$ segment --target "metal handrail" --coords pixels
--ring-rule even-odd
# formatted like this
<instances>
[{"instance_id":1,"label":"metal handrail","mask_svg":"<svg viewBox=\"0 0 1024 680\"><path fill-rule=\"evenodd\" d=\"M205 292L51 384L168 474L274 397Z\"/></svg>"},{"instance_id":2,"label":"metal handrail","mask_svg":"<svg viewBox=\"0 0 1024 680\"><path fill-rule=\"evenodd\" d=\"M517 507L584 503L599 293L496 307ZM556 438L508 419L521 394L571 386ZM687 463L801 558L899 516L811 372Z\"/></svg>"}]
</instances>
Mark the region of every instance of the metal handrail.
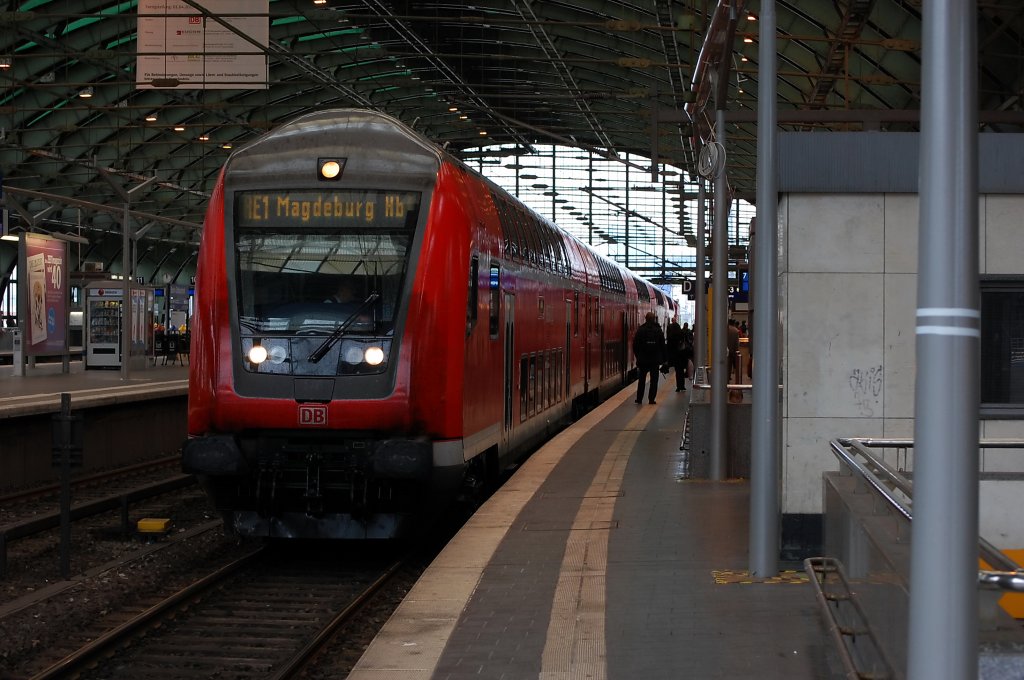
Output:
<instances>
[{"instance_id":1,"label":"metal handrail","mask_svg":"<svg viewBox=\"0 0 1024 680\"><path fill-rule=\"evenodd\" d=\"M830 442L833 453L866 483L878 492L893 509L908 520L912 522L912 512L909 505L905 503L892 492L890 485L912 500L913 483L884 460L875 456L870 449L875 448L914 448L913 439L838 438ZM987 589L997 589L1024 592L1024 569L984 538L979 537L979 556L994 569L978 571L978 585ZM979 448L1024 448L1024 441L1005 439L984 439L979 441ZM851 449L864 459L866 463L857 459Z\"/></svg>"},{"instance_id":2,"label":"metal handrail","mask_svg":"<svg viewBox=\"0 0 1024 680\"><path fill-rule=\"evenodd\" d=\"M853 440L847 439L837 439L830 442L833 453L852 470L857 472L866 484L873 488L900 514L908 520L912 520L912 514L910 508L894 495L890 489L864 464L851 455L845 447ZM879 464L879 460L865 450L858 450L874 467L888 472L891 468Z\"/></svg>"}]
</instances>

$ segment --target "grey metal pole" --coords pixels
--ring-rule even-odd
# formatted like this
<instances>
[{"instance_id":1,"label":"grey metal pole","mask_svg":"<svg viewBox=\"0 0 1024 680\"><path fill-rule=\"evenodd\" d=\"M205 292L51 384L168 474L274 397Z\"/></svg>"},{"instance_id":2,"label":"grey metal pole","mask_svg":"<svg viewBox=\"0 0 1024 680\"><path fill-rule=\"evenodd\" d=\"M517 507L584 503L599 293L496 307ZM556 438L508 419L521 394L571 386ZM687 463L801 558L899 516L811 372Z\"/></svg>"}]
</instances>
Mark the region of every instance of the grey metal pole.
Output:
<instances>
[{"instance_id":1,"label":"grey metal pole","mask_svg":"<svg viewBox=\"0 0 1024 680\"><path fill-rule=\"evenodd\" d=\"M912 525L910 599L907 676L909 680L970 680L978 677L978 460L980 384L980 311L978 285L977 83L976 4L975 0L936 0L924 4L922 40L922 99L920 159L920 218L917 279L914 492L914 519Z\"/></svg>"},{"instance_id":2,"label":"grey metal pole","mask_svg":"<svg viewBox=\"0 0 1024 680\"><path fill-rule=\"evenodd\" d=\"M122 380L128 380L130 368L129 369L132 343L131 333L132 327L131 300L130 296L131 288L131 259L130 254L131 250L130 225L130 203L126 200L123 205L122 232L122 261L123 293L121 309L121 365L120 376Z\"/></svg>"},{"instance_id":3,"label":"grey metal pole","mask_svg":"<svg viewBox=\"0 0 1024 680\"><path fill-rule=\"evenodd\" d=\"M726 392L729 373L727 363L728 275L727 243L728 239L727 223L730 204L727 185L725 150L726 130L724 102L720 102L716 114L716 143L721 145L719 149L720 159L715 186L715 219L713 225L712 254L712 276L713 290L711 319L712 323L711 344L711 413L710 464L709 477L713 480L723 480L727 476L726 443Z\"/></svg>"},{"instance_id":4,"label":"grey metal pole","mask_svg":"<svg viewBox=\"0 0 1024 680\"><path fill-rule=\"evenodd\" d=\"M757 213L752 290L754 297L751 456L751 496L750 505L749 572L756 577L765 578L777 575L779 550L779 378L778 355L777 214L778 206L776 164L777 149L776 54L776 17L774 0L762 2L759 17L758 127L757 132Z\"/></svg>"},{"instance_id":5,"label":"grey metal pole","mask_svg":"<svg viewBox=\"0 0 1024 680\"><path fill-rule=\"evenodd\" d=\"M707 322L705 288L706 275L705 268L705 262L706 224L705 219L707 207L705 184L704 178L698 178L697 218L696 237L696 258L694 291L695 295L694 326L694 368L706 366L706 345L705 338L708 331ZM706 375L701 379L707 380Z\"/></svg>"}]
</instances>

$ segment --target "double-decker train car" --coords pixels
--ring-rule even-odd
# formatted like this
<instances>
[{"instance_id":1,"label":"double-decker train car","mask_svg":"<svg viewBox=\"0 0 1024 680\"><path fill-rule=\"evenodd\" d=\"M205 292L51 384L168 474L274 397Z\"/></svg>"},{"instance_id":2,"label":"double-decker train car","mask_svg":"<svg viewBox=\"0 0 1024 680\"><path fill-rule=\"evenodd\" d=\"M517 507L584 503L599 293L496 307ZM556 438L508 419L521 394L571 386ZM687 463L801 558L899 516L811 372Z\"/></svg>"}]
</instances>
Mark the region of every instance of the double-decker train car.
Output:
<instances>
[{"instance_id":1,"label":"double-decker train car","mask_svg":"<svg viewBox=\"0 0 1024 680\"><path fill-rule=\"evenodd\" d=\"M661 292L540 217L497 186L390 116L363 110L329 110L299 117L233 153L223 169L207 211L198 262L190 369L188 439L183 451L183 469L197 475L232 531L253 537L391 538L403 534L411 520L494 478L572 417L623 386L635 372L629 341L648 310L665 322L676 310Z\"/></svg>"}]
</instances>

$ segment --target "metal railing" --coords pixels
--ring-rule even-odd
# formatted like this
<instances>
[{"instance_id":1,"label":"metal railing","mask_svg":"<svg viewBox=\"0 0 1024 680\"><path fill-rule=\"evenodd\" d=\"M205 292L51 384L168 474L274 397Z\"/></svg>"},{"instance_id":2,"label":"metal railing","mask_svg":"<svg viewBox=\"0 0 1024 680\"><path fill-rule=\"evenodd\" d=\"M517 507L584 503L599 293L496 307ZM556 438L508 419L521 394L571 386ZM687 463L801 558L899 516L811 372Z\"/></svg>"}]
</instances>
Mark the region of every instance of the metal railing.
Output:
<instances>
[{"instance_id":1,"label":"metal railing","mask_svg":"<svg viewBox=\"0 0 1024 680\"><path fill-rule=\"evenodd\" d=\"M815 589L818 602L825 614L829 631L834 640L847 678L863 680L899 677L885 645L876 637L864 609L858 603L841 561L833 557L805 559L804 566ZM897 462L900 456L906 457L915 442L909 439L840 438L830 441L831 452L843 463L844 471L855 477L890 509L893 514L909 524L913 518L913 482L904 472L884 459L874 449L897 449ZM1024 572L1019 565L984 538L979 538L978 555L992 568L978 570L978 587L989 592L993 609L1002 591L1024 592ZM987 439L979 441L979 449L1024 449L1024 441Z\"/></svg>"},{"instance_id":2,"label":"metal railing","mask_svg":"<svg viewBox=\"0 0 1024 680\"><path fill-rule=\"evenodd\" d=\"M908 520L912 520L912 500L913 482L883 459L875 456L871 449L878 448L912 449L915 444L912 439L840 438L829 442L833 452L851 471L856 472L866 484L875 489L892 508ZM1018 564L982 537L979 541L979 556L995 569L991 570L979 570L979 584L987 588L1024 592L1024 572ZM979 449L1024 449L1024 440L984 439L979 441ZM899 491L906 499L906 503L894 494L894 490Z\"/></svg>"}]
</instances>

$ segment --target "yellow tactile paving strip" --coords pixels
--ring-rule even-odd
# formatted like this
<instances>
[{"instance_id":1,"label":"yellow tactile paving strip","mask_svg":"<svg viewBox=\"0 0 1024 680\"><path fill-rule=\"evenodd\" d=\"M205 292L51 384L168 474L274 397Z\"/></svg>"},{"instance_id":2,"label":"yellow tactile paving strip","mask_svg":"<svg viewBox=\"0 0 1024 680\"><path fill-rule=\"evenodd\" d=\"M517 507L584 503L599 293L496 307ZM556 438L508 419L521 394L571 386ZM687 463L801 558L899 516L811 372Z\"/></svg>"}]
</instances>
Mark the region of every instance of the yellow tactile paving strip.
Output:
<instances>
[{"instance_id":1,"label":"yellow tactile paving strip","mask_svg":"<svg viewBox=\"0 0 1024 680\"><path fill-rule=\"evenodd\" d=\"M724 585L729 584L798 584L809 583L809 577L805 572L792 570L781 571L777 576L762 579L751 577L748 571L717 570L712 570L712 575L716 584Z\"/></svg>"}]
</instances>

